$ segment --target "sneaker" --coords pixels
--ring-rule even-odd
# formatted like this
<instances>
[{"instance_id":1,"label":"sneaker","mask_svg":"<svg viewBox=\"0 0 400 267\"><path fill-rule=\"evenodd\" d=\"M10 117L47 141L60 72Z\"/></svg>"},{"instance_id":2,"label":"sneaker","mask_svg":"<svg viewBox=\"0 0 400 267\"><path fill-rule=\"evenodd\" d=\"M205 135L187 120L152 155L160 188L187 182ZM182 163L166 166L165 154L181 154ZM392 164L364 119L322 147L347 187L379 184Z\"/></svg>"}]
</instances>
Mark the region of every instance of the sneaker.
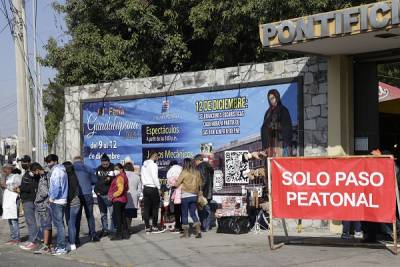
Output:
<instances>
[{"instance_id":1,"label":"sneaker","mask_svg":"<svg viewBox=\"0 0 400 267\"><path fill-rule=\"evenodd\" d=\"M355 232L354 237L357 239L363 239L363 233L361 232Z\"/></svg>"},{"instance_id":2,"label":"sneaker","mask_svg":"<svg viewBox=\"0 0 400 267\"><path fill-rule=\"evenodd\" d=\"M154 234L162 233L166 231L165 229L158 226L153 226L151 229L151 233L156 233Z\"/></svg>"},{"instance_id":3,"label":"sneaker","mask_svg":"<svg viewBox=\"0 0 400 267\"><path fill-rule=\"evenodd\" d=\"M4 244L9 245L16 245L20 243L20 240L16 239L12 239L8 241Z\"/></svg>"},{"instance_id":4,"label":"sneaker","mask_svg":"<svg viewBox=\"0 0 400 267\"><path fill-rule=\"evenodd\" d=\"M24 243L25 244L19 246L21 249L26 250L30 250L28 251L35 250L38 248L37 244L36 244L32 242L28 242Z\"/></svg>"},{"instance_id":5,"label":"sneaker","mask_svg":"<svg viewBox=\"0 0 400 267\"><path fill-rule=\"evenodd\" d=\"M122 235L117 233L110 235L110 240L113 241L122 240Z\"/></svg>"},{"instance_id":6,"label":"sneaker","mask_svg":"<svg viewBox=\"0 0 400 267\"><path fill-rule=\"evenodd\" d=\"M91 242L99 242L100 241L99 237L95 235L96 236L92 236L91 238Z\"/></svg>"},{"instance_id":7,"label":"sneaker","mask_svg":"<svg viewBox=\"0 0 400 267\"><path fill-rule=\"evenodd\" d=\"M42 245L38 250L34 251L34 254L51 254L52 251L51 250L47 245Z\"/></svg>"},{"instance_id":8,"label":"sneaker","mask_svg":"<svg viewBox=\"0 0 400 267\"><path fill-rule=\"evenodd\" d=\"M181 231L180 229L175 228L172 230L170 230L170 232L175 234L179 234Z\"/></svg>"},{"instance_id":9,"label":"sneaker","mask_svg":"<svg viewBox=\"0 0 400 267\"><path fill-rule=\"evenodd\" d=\"M70 244L68 247L68 251L75 251L77 248L75 244Z\"/></svg>"},{"instance_id":10,"label":"sneaker","mask_svg":"<svg viewBox=\"0 0 400 267\"><path fill-rule=\"evenodd\" d=\"M151 234L152 232L152 228L145 228L145 233L147 234Z\"/></svg>"},{"instance_id":11,"label":"sneaker","mask_svg":"<svg viewBox=\"0 0 400 267\"><path fill-rule=\"evenodd\" d=\"M52 255L56 256L63 255L67 254L67 250L64 248L65 249L59 248L57 248L52 252L51 256Z\"/></svg>"},{"instance_id":12,"label":"sneaker","mask_svg":"<svg viewBox=\"0 0 400 267\"><path fill-rule=\"evenodd\" d=\"M100 239L101 237L105 237L109 235L110 234L109 231L103 230L102 230L99 235Z\"/></svg>"},{"instance_id":13,"label":"sneaker","mask_svg":"<svg viewBox=\"0 0 400 267\"><path fill-rule=\"evenodd\" d=\"M129 240L130 238L130 234L127 232L123 232L122 235L122 239L124 239Z\"/></svg>"},{"instance_id":14,"label":"sneaker","mask_svg":"<svg viewBox=\"0 0 400 267\"><path fill-rule=\"evenodd\" d=\"M347 240L351 239L351 238L350 234L346 233L342 233L341 238L342 239Z\"/></svg>"}]
</instances>

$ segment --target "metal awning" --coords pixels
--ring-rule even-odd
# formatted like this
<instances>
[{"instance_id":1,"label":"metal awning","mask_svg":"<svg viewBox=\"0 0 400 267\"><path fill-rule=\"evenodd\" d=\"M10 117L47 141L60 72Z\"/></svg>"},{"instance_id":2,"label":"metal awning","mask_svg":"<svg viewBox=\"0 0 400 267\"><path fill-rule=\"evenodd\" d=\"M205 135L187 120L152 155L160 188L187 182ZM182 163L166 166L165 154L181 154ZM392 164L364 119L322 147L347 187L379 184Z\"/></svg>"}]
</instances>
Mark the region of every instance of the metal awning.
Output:
<instances>
[{"instance_id":1,"label":"metal awning","mask_svg":"<svg viewBox=\"0 0 400 267\"><path fill-rule=\"evenodd\" d=\"M379 82L379 111L383 113L400 114L400 88L395 87L382 82Z\"/></svg>"}]
</instances>

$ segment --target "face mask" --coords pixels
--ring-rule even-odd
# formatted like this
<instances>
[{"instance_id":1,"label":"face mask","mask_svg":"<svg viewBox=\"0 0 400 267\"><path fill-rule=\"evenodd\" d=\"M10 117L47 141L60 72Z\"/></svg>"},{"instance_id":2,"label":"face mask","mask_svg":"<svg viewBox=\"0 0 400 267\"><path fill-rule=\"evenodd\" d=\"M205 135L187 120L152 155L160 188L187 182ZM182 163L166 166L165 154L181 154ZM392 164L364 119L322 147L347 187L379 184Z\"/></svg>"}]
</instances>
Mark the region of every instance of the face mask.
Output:
<instances>
[{"instance_id":1,"label":"face mask","mask_svg":"<svg viewBox=\"0 0 400 267\"><path fill-rule=\"evenodd\" d=\"M21 165L24 170L28 170L29 168L29 164L24 163L22 164Z\"/></svg>"},{"instance_id":2,"label":"face mask","mask_svg":"<svg viewBox=\"0 0 400 267\"><path fill-rule=\"evenodd\" d=\"M117 176L121 173L120 170L114 170L114 175Z\"/></svg>"},{"instance_id":3,"label":"face mask","mask_svg":"<svg viewBox=\"0 0 400 267\"><path fill-rule=\"evenodd\" d=\"M29 176L34 177L36 175L31 171L29 171Z\"/></svg>"},{"instance_id":4,"label":"face mask","mask_svg":"<svg viewBox=\"0 0 400 267\"><path fill-rule=\"evenodd\" d=\"M55 164L56 163L48 163L47 166L50 170Z\"/></svg>"}]
</instances>

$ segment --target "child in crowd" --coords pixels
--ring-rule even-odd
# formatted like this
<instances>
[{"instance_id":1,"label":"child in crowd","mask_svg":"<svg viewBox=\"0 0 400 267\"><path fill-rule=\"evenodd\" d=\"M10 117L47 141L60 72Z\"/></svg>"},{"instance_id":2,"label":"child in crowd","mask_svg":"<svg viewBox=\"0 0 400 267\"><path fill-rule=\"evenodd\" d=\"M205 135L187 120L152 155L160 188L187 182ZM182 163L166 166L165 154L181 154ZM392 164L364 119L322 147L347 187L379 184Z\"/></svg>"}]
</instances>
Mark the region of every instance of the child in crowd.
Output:
<instances>
[{"instance_id":1,"label":"child in crowd","mask_svg":"<svg viewBox=\"0 0 400 267\"><path fill-rule=\"evenodd\" d=\"M43 168L40 164L35 162L30 165L30 171L39 179L38 188L35 199L35 208L40 225L41 228L44 232L44 237L43 244L40 249L34 252L37 254L49 254L51 251L52 229L52 224L51 213L49 203L49 179L46 174Z\"/></svg>"}]
</instances>

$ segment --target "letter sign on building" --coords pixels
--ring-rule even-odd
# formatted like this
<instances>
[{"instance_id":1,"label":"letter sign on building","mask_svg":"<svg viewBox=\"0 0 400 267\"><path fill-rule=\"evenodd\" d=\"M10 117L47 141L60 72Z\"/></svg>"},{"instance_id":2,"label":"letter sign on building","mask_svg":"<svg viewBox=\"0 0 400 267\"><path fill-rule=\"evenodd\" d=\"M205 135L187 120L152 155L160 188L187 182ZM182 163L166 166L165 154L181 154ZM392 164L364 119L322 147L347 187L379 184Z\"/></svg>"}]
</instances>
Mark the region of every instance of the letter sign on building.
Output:
<instances>
[{"instance_id":1,"label":"letter sign on building","mask_svg":"<svg viewBox=\"0 0 400 267\"><path fill-rule=\"evenodd\" d=\"M321 38L332 37L337 37L345 35L351 35L385 29L389 30L400 25L400 0L393 0L391 1L386 1L355 7L299 18L272 23L264 24L259 26L261 41L264 47L278 47L284 45L308 41Z\"/></svg>"}]
</instances>

